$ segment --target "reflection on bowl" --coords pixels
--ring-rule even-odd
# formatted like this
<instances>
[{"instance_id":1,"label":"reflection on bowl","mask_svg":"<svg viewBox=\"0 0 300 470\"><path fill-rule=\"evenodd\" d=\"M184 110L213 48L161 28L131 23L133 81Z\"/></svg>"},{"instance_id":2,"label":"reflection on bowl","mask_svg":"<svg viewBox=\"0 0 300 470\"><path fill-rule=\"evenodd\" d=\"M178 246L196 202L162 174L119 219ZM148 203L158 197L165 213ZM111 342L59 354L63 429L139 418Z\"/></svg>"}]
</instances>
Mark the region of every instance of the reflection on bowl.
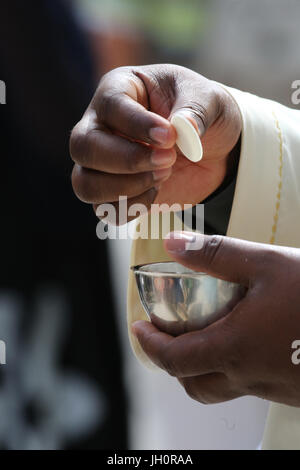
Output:
<instances>
[{"instance_id":1,"label":"reflection on bowl","mask_svg":"<svg viewBox=\"0 0 300 470\"><path fill-rule=\"evenodd\" d=\"M245 294L245 288L238 284L221 280L203 273L196 272L174 262L163 262L143 265L132 267L135 274L139 295L143 306L151 321L161 330L173 335L177 335L203 328L229 313L232 309Z\"/></svg>"}]
</instances>

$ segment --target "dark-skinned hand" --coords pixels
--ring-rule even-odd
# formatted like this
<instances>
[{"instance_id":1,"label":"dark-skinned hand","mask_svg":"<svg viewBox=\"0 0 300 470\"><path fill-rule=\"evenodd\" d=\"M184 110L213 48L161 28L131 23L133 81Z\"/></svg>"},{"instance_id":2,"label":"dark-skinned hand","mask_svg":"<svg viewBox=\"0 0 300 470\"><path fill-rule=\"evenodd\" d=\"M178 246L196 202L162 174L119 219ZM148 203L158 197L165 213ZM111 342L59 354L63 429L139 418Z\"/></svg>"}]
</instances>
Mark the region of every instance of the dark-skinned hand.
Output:
<instances>
[{"instance_id":1,"label":"dark-skinned hand","mask_svg":"<svg viewBox=\"0 0 300 470\"><path fill-rule=\"evenodd\" d=\"M199 251L184 250L193 235L187 233L187 240L182 232L182 238L165 240L165 247L169 254L178 262L197 271L201 271L222 279L239 283L247 287L247 293L228 315L202 330L188 333L174 338L162 332L149 322L135 322L133 330L145 352L155 364L179 380L191 398L206 404L222 402L246 395L253 395L276 402L300 407L300 366L292 362L293 343L300 340L300 250L254 243L225 237L213 236L202 236L203 246Z\"/></svg>"},{"instance_id":2,"label":"dark-skinned hand","mask_svg":"<svg viewBox=\"0 0 300 470\"><path fill-rule=\"evenodd\" d=\"M234 150L239 139L242 125L240 113L235 102L221 86L186 68L168 64L159 64L146 66L118 68L108 73L103 77L95 94L83 117L73 130L70 142L70 152L75 163L72 176L72 182L75 193L82 201L93 204L94 208L103 203L112 203L117 207L120 194L128 197L128 205L141 202L149 209L152 203L183 204L195 204L200 202L216 190L230 173L234 158ZM184 113L194 126L201 137L204 153L202 161L196 164L192 163L181 154L175 145L176 131L169 121L172 115L179 111Z\"/></svg>"}]
</instances>

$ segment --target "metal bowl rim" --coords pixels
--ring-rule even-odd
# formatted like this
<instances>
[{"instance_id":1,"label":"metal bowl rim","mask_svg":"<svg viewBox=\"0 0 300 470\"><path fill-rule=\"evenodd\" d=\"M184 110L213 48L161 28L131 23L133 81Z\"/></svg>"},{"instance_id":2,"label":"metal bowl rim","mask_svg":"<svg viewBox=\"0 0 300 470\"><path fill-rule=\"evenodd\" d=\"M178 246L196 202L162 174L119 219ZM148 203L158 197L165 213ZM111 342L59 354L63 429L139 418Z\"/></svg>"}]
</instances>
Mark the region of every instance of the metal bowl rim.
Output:
<instances>
[{"instance_id":1,"label":"metal bowl rim","mask_svg":"<svg viewBox=\"0 0 300 470\"><path fill-rule=\"evenodd\" d=\"M169 272L147 271L140 271L140 268L151 265L167 264L171 264L176 262L168 261L161 261L163 262L146 263L134 266L129 267L135 274L140 275L145 275L151 277L159 276L162 277L189 278L205 276L209 276L208 274L201 272L183 273Z\"/></svg>"}]
</instances>

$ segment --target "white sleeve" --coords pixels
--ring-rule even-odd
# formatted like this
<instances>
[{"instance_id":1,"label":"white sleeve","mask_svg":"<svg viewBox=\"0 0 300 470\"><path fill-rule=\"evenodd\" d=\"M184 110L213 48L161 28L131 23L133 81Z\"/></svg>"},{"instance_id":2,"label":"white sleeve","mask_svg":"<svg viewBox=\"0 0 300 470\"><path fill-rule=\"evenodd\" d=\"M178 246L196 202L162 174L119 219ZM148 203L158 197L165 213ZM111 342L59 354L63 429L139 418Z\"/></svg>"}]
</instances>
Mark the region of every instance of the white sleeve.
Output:
<instances>
[{"instance_id":1,"label":"white sleeve","mask_svg":"<svg viewBox=\"0 0 300 470\"><path fill-rule=\"evenodd\" d=\"M236 101L241 112L243 123L242 144L236 188L227 235L254 241L300 248L300 111L291 109L274 102L257 97L240 91L225 87ZM283 405L271 403L263 440L263 449L300 449L300 409Z\"/></svg>"},{"instance_id":2,"label":"white sleeve","mask_svg":"<svg viewBox=\"0 0 300 470\"><path fill-rule=\"evenodd\" d=\"M236 102L240 110L243 122L241 152L235 192L227 234L228 236L260 242L287 246L300 247L300 111L290 109L277 103L228 87L224 87ZM271 405L264 436L263 449L300 449L300 409L276 404ZM160 240L135 240L131 259L134 265L167 259ZM139 301L134 279L131 273L129 282L128 301L128 324L131 341L134 351L144 364L150 366L151 364L130 332L132 322L145 316Z\"/></svg>"},{"instance_id":3,"label":"white sleeve","mask_svg":"<svg viewBox=\"0 0 300 470\"><path fill-rule=\"evenodd\" d=\"M300 220L299 216L300 202L300 161L299 157L300 149L300 111L290 109L275 102L233 89L225 87L237 103L241 112L243 124L241 152L235 193L227 235L259 242L300 247Z\"/></svg>"}]
</instances>

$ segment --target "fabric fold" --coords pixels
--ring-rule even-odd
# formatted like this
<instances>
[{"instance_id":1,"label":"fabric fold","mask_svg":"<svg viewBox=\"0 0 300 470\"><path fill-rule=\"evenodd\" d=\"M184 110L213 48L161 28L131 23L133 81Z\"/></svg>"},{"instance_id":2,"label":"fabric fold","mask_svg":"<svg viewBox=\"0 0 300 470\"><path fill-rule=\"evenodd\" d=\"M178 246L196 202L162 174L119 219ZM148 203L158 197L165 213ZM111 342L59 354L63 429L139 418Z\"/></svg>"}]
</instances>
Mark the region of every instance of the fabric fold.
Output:
<instances>
[{"instance_id":1,"label":"fabric fold","mask_svg":"<svg viewBox=\"0 0 300 470\"><path fill-rule=\"evenodd\" d=\"M230 217L227 236L263 243L300 247L300 112L290 109L275 102L265 99L222 85L236 102L240 110L243 122L241 152L234 197ZM271 404L265 431L263 449L300 449L300 409L278 404ZM132 336L130 331L132 322L146 317L139 300L134 278L131 272L129 281L128 302L128 324L132 347L139 359L148 367L153 366ZM132 257L131 261L133 265L150 262L168 260L161 240L136 240L133 244Z\"/></svg>"}]
</instances>

